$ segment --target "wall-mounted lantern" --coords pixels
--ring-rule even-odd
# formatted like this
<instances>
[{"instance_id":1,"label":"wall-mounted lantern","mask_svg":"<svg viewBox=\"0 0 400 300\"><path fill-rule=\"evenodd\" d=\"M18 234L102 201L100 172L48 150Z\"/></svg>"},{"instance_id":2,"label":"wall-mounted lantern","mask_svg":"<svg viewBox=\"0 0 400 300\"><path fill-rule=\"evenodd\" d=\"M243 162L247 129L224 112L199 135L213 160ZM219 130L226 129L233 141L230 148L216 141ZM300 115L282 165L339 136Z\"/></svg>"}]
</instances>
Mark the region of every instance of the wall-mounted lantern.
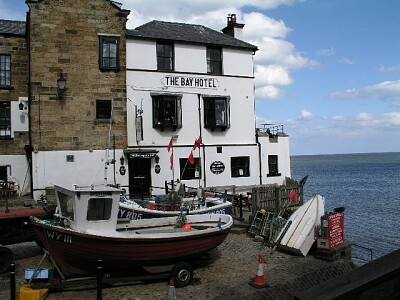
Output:
<instances>
[{"instance_id":1,"label":"wall-mounted lantern","mask_svg":"<svg viewBox=\"0 0 400 300\"><path fill-rule=\"evenodd\" d=\"M63 100L66 83L66 80L63 75L62 72L60 76L57 80L58 94L58 98L59 100Z\"/></svg>"},{"instance_id":2,"label":"wall-mounted lantern","mask_svg":"<svg viewBox=\"0 0 400 300\"><path fill-rule=\"evenodd\" d=\"M124 156L121 156L120 161L121 165L124 165L124 160L125 162Z\"/></svg>"},{"instance_id":3,"label":"wall-mounted lantern","mask_svg":"<svg viewBox=\"0 0 400 300\"><path fill-rule=\"evenodd\" d=\"M19 97L19 101L18 108L21 113L26 114L27 114L28 106L28 98L26 97Z\"/></svg>"}]
</instances>

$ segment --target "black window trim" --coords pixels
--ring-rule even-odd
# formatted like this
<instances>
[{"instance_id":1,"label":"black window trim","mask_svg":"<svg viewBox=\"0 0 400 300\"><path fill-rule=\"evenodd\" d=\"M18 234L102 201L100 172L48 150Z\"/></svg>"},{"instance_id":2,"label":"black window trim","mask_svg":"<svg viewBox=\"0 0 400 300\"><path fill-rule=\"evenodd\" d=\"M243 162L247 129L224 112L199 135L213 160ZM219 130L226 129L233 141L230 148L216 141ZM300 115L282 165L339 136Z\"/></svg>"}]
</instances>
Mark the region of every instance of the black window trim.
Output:
<instances>
[{"instance_id":1,"label":"black window trim","mask_svg":"<svg viewBox=\"0 0 400 300\"><path fill-rule=\"evenodd\" d=\"M222 96L218 95L212 96L208 95L204 95L202 96L203 100L204 114L203 113L204 128L210 129L213 131L217 129L224 131L230 128L230 103L231 97L229 96ZM226 120L224 125L216 125L215 122L215 100L225 100L225 118ZM206 102L214 102L214 124L210 124L207 120L208 114L208 112L206 112Z\"/></svg>"},{"instance_id":2,"label":"black window trim","mask_svg":"<svg viewBox=\"0 0 400 300\"><path fill-rule=\"evenodd\" d=\"M161 71L163 72L167 71L167 72L176 70L175 69L175 50L174 43L170 42L158 41L156 43L156 49L157 67L157 71ZM171 57L165 55L165 51L162 53L164 54L163 56L159 56L158 53L158 47L159 45L163 45L164 47L164 51L166 45L171 46ZM171 68L160 68L159 65L159 58L161 58L164 60L168 58L169 58L173 61L171 63Z\"/></svg>"},{"instance_id":3,"label":"black window trim","mask_svg":"<svg viewBox=\"0 0 400 300\"><path fill-rule=\"evenodd\" d=\"M96 99L95 102L95 119L98 121L108 121L111 119L112 119L113 106L113 102L112 100L104 99ZM99 117L99 112L102 111L108 111L109 109L109 117ZM98 109L100 108L99 105L101 103L108 103L110 104L110 108L105 109L103 106L101 110Z\"/></svg>"},{"instance_id":4,"label":"black window trim","mask_svg":"<svg viewBox=\"0 0 400 300\"><path fill-rule=\"evenodd\" d=\"M268 155L267 159L268 163L268 172L267 177L277 177L281 176L281 173L279 171L279 159L278 155ZM276 172L271 172L271 167L272 163L270 162L270 158L274 157L276 158L276 162L275 164L276 168Z\"/></svg>"},{"instance_id":5,"label":"black window trim","mask_svg":"<svg viewBox=\"0 0 400 300\"><path fill-rule=\"evenodd\" d=\"M99 66L100 70L105 71L119 71L120 69L120 35L106 34L99 34ZM103 43L106 41L114 41L116 45L116 66L114 67L104 66L103 61Z\"/></svg>"},{"instance_id":6,"label":"black window trim","mask_svg":"<svg viewBox=\"0 0 400 300\"><path fill-rule=\"evenodd\" d=\"M12 124L11 119L11 101L1 101L0 104L3 105L3 103L5 107L8 108L8 112L9 116L8 117L4 116L5 117L1 119L2 122L4 118L5 123L8 119L8 122L5 124L9 126L1 129L0 130L5 132L4 133L0 135L0 140L11 140L13 139L12 135L12 131L11 124ZM5 111L6 113L6 108Z\"/></svg>"},{"instance_id":7,"label":"black window trim","mask_svg":"<svg viewBox=\"0 0 400 300\"><path fill-rule=\"evenodd\" d=\"M183 95L182 94L170 93L151 93L150 95L152 99L152 122L153 128L158 129L162 131L169 128L175 131L179 128L182 128L182 99ZM156 124L155 109L156 109L155 104L156 99L162 98L166 97L175 98L176 105L176 109L175 114L176 121L174 125L166 125L164 122L160 124Z\"/></svg>"},{"instance_id":8,"label":"black window trim","mask_svg":"<svg viewBox=\"0 0 400 300\"><path fill-rule=\"evenodd\" d=\"M216 46L207 46L206 49L206 54L207 70L207 74L222 75L223 75L223 54L222 47ZM218 50L219 52L219 58L220 59L216 60L210 57L210 60L208 54L210 50ZM219 67L220 70L216 72L212 66L217 63L218 63ZM210 63L210 69L209 71L208 67Z\"/></svg>"},{"instance_id":9,"label":"black window trim","mask_svg":"<svg viewBox=\"0 0 400 300\"><path fill-rule=\"evenodd\" d=\"M201 179L202 174L201 171L201 158L199 157L194 157L195 162L193 165L189 162L187 157L183 158L181 158L183 157L179 158L179 162L180 176L181 180L197 180ZM194 177L187 178L186 176L185 176L186 172L187 172ZM198 177L193 176L195 175L196 167L199 173Z\"/></svg>"},{"instance_id":10,"label":"black window trim","mask_svg":"<svg viewBox=\"0 0 400 300\"><path fill-rule=\"evenodd\" d=\"M231 157L231 177L234 178L246 177L250 177L250 156L243 155L241 156L237 156ZM234 169L233 167L237 168L237 165L234 166L233 161L235 159L246 159L247 161L247 175L245 171L243 175L238 174L240 173L239 172L235 173L237 172L234 173Z\"/></svg>"},{"instance_id":11,"label":"black window trim","mask_svg":"<svg viewBox=\"0 0 400 300\"><path fill-rule=\"evenodd\" d=\"M4 54L0 53L0 60L2 56L10 58L9 59L9 69L8 71L4 70L3 72L8 73L9 75L9 84L1 84L1 77L0 80L0 89L11 89L12 87L12 58L10 54ZM0 67L1 65L1 59L0 61ZM2 71L0 68L0 72ZM7 76L6 77L7 79Z\"/></svg>"}]
</instances>

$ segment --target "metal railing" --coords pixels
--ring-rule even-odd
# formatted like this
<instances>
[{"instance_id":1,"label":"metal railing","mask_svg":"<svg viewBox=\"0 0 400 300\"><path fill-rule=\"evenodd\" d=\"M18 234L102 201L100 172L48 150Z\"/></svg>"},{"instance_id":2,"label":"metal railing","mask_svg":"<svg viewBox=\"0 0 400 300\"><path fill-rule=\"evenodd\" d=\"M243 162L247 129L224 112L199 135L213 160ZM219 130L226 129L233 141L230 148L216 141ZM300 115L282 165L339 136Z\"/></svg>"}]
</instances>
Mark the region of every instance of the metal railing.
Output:
<instances>
[{"instance_id":1,"label":"metal railing","mask_svg":"<svg viewBox=\"0 0 400 300\"><path fill-rule=\"evenodd\" d=\"M353 243L351 244L352 248L352 258L354 262L354 259L364 262L362 263L360 261L360 264L367 263L372 261L373 259L373 250L370 248ZM356 251L353 250L357 249Z\"/></svg>"},{"instance_id":2,"label":"metal railing","mask_svg":"<svg viewBox=\"0 0 400 300\"><path fill-rule=\"evenodd\" d=\"M260 128L257 128L256 131L262 134L269 134L270 136L271 137L276 136L281 133L283 134L284 132L283 125L267 124L259 124L264 127Z\"/></svg>"}]
</instances>

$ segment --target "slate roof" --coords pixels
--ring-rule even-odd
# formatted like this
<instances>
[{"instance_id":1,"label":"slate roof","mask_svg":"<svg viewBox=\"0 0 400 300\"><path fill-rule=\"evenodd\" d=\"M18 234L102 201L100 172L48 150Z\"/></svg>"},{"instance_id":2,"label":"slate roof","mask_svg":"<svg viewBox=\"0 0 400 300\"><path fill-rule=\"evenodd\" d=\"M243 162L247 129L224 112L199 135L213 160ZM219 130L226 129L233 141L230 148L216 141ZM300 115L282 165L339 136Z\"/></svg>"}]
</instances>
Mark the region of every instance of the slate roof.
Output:
<instances>
[{"instance_id":1,"label":"slate roof","mask_svg":"<svg viewBox=\"0 0 400 300\"><path fill-rule=\"evenodd\" d=\"M226 47L248 49L254 51L258 50L257 46L245 42L209 28L201 25L195 25L191 24L157 21L151 21L132 30L127 29L127 38L142 39L184 42L194 44L205 44Z\"/></svg>"},{"instance_id":2,"label":"slate roof","mask_svg":"<svg viewBox=\"0 0 400 300\"><path fill-rule=\"evenodd\" d=\"M17 35L25 36L26 25L26 22L22 21L18 21L6 20L0 19L0 34Z\"/></svg>"}]
</instances>

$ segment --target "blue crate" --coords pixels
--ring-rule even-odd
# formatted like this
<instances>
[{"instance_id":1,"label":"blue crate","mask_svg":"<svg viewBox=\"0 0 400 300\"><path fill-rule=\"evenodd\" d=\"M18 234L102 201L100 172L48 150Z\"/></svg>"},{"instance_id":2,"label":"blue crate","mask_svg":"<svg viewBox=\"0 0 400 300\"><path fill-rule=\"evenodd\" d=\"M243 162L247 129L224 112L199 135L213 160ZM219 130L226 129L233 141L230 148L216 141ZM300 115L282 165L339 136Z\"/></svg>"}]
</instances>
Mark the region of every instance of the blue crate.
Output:
<instances>
[{"instance_id":1,"label":"blue crate","mask_svg":"<svg viewBox=\"0 0 400 300\"><path fill-rule=\"evenodd\" d=\"M25 272L25 280L28 281L31 279L34 274L35 274L35 278L34 276L33 280L46 280L49 278L48 273L48 269L42 268L38 268L40 269L26 269ZM35 272L36 270L36 274Z\"/></svg>"}]
</instances>

